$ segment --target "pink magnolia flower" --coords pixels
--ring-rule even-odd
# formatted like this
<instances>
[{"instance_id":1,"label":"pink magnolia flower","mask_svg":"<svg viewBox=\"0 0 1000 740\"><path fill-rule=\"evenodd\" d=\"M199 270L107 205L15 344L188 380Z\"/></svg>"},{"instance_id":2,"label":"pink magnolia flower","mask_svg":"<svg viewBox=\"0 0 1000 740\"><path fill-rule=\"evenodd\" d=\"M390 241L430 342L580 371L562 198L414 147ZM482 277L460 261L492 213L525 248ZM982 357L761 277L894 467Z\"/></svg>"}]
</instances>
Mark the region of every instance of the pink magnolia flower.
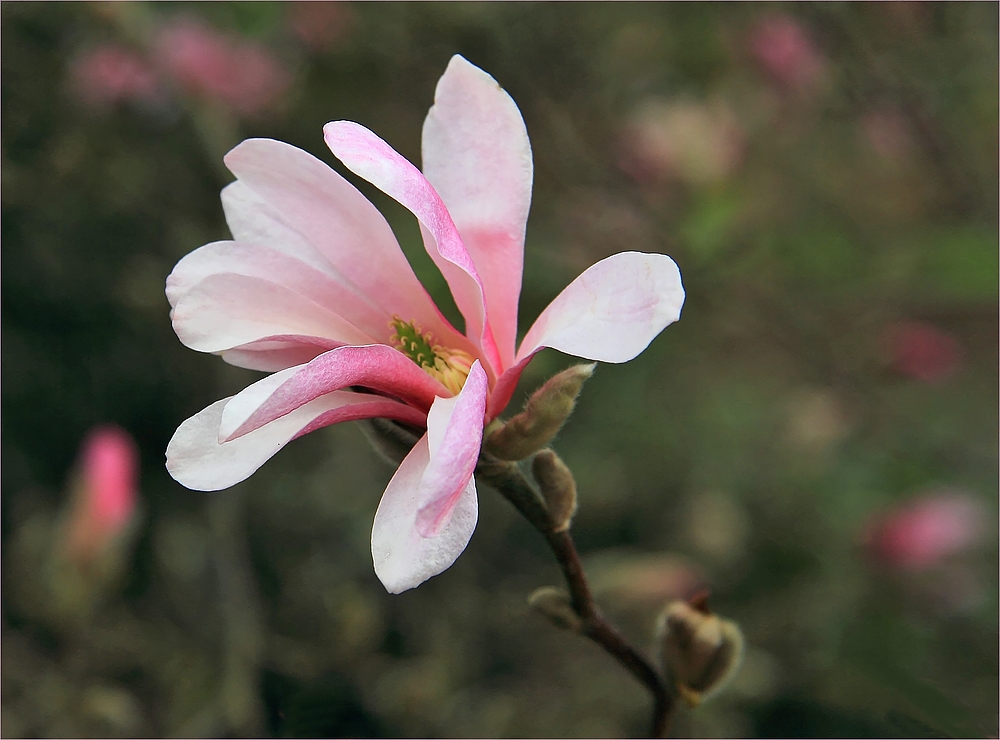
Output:
<instances>
[{"instance_id":1,"label":"pink magnolia flower","mask_svg":"<svg viewBox=\"0 0 1000 740\"><path fill-rule=\"evenodd\" d=\"M404 591L445 570L466 547L478 519L474 472L486 424L504 410L528 361L545 346L595 361L624 362L638 355L664 327L678 319L684 295L677 266L667 255L626 252L609 257L586 270L543 311L515 350L525 228L532 184L532 158L524 124L514 101L484 72L455 55L440 81L423 130L423 174L368 129L348 121L329 122L324 129L326 144L345 166L407 207L419 220L426 250L446 279L467 328L464 335L448 323L416 278L384 218L362 194L323 162L292 146L269 139L245 140L224 158L237 180L222 191L223 207L235 240L205 245L180 261L166 282L174 329L183 343L196 350L216 353L232 364L273 373L232 397L216 402L181 425L167 448L167 469L181 484L196 490L220 490L245 479L288 442L319 427L343 421L382 416L426 431L388 483L375 517L371 543L376 574L391 593Z\"/></svg>"},{"instance_id":2,"label":"pink magnolia flower","mask_svg":"<svg viewBox=\"0 0 1000 740\"><path fill-rule=\"evenodd\" d=\"M284 94L291 82L291 74L262 46L246 41L237 41L193 20L184 20L158 29L154 45L155 56L160 67L183 88L194 94L220 101L242 114L253 114L269 108Z\"/></svg>"},{"instance_id":3,"label":"pink magnolia flower","mask_svg":"<svg viewBox=\"0 0 1000 740\"><path fill-rule=\"evenodd\" d=\"M932 324L921 321L901 321L890 325L884 330L880 338L892 367L896 372L925 383L934 383L943 381L954 375L961 365L961 346L954 337Z\"/></svg>"},{"instance_id":4,"label":"pink magnolia flower","mask_svg":"<svg viewBox=\"0 0 1000 740\"><path fill-rule=\"evenodd\" d=\"M965 493L944 491L912 500L874 520L866 529L864 539L872 556L886 565L903 570L923 571L952 555L964 551L982 540L987 513L980 501Z\"/></svg>"},{"instance_id":5,"label":"pink magnolia flower","mask_svg":"<svg viewBox=\"0 0 1000 740\"><path fill-rule=\"evenodd\" d=\"M116 426L104 426L93 429L84 441L80 454L79 475L75 488L75 498L68 525L66 547L71 556L81 562L90 560L128 525L136 510L138 483L138 452L134 442L128 433Z\"/></svg>"},{"instance_id":6,"label":"pink magnolia flower","mask_svg":"<svg viewBox=\"0 0 1000 740\"><path fill-rule=\"evenodd\" d=\"M803 94L813 89L826 72L826 60L804 27L793 17L778 13L761 19L751 32L749 43L751 54L777 84Z\"/></svg>"}]
</instances>

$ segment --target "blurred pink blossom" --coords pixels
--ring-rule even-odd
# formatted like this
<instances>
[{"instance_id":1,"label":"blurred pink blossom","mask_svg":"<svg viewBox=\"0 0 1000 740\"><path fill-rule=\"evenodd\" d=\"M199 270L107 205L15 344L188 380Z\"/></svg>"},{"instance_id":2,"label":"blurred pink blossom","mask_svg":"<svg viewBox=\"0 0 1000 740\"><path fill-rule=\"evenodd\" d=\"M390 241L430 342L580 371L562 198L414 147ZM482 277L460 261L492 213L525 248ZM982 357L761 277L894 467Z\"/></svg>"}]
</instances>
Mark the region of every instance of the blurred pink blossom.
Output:
<instances>
[{"instance_id":1,"label":"blurred pink blossom","mask_svg":"<svg viewBox=\"0 0 1000 740\"><path fill-rule=\"evenodd\" d=\"M154 54L160 68L181 87L190 93L219 101L245 116L258 113L274 105L288 89L292 78L291 73L264 47L245 40L237 41L190 18L158 28L154 45Z\"/></svg>"},{"instance_id":2,"label":"blurred pink blossom","mask_svg":"<svg viewBox=\"0 0 1000 740\"><path fill-rule=\"evenodd\" d=\"M346 34L353 20L352 10L347 2L320 2L309 1L291 3L290 29L306 46L315 51L321 51L339 42Z\"/></svg>"},{"instance_id":3,"label":"blurred pink blossom","mask_svg":"<svg viewBox=\"0 0 1000 740\"><path fill-rule=\"evenodd\" d=\"M621 138L619 164L621 169L640 182L653 182L676 178L695 185L713 184L725 180L741 164L744 148L744 135L731 109L722 102L668 101L649 98L632 114L626 124Z\"/></svg>"},{"instance_id":4,"label":"blurred pink blossom","mask_svg":"<svg viewBox=\"0 0 1000 740\"><path fill-rule=\"evenodd\" d=\"M881 336L881 342L893 369L905 376L924 382L931 383L942 381L954 375L961 363L961 348L959 342L949 334L929 323L920 321L901 321L888 326Z\"/></svg>"},{"instance_id":5,"label":"blurred pink blossom","mask_svg":"<svg viewBox=\"0 0 1000 740\"><path fill-rule=\"evenodd\" d=\"M78 466L79 472L66 542L69 553L77 560L89 560L129 524L137 508L138 484L138 450L131 436L120 427L108 425L93 428L82 444Z\"/></svg>"},{"instance_id":6,"label":"blurred pink blossom","mask_svg":"<svg viewBox=\"0 0 1000 740\"><path fill-rule=\"evenodd\" d=\"M163 92L154 69L142 55L126 47L110 44L91 49L80 54L71 61L70 70L71 81L76 92L86 104L96 106L109 106L122 101L153 103L163 96Z\"/></svg>"},{"instance_id":7,"label":"blurred pink blossom","mask_svg":"<svg viewBox=\"0 0 1000 740\"><path fill-rule=\"evenodd\" d=\"M800 93L808 92L816 87L826 70L826 60L805 29L798 21L788 15L778 14L761 18L751 32L749 44L751 54L766 72L779 85Z\"/></svg>"},{"instance_id":8,"label":"blurred pink blossom","mask_svg":"<svg viewBox=\"0 0 1000 740\"><path fill-rule=\"evenodd\" d=\"M865 542L871 556L876 560L893 568L911 571L923 571L939 563L948 557L966 550L980 542L984 533L986 516L985 508L980 501L965 493L952 491L942 491L911 500L873 520L865 530Z\"/></svg>"}]
</instances>

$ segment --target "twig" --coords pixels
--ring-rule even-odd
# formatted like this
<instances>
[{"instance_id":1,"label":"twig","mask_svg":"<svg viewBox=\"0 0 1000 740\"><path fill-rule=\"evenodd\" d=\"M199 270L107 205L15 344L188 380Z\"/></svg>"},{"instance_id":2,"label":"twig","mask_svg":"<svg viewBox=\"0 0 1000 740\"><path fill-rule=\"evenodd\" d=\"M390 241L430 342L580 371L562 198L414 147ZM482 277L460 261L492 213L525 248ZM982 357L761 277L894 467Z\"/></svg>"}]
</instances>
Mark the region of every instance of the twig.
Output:
<instances>
[{"instance_id":1,"label":"twig","mask_svg":"<svg viewBox=\"0 0 1000 740\"><path fill-rule=\"evenodd\" d=\"M569 531L554 532L544 502L515 464L504 462L485 453L481 457L476 471L480 478L500 492L545 537L561 568L569 589L572 607L582 623L581 633L602 647L651 692L654 701L651 737L658 738L666 737L674 713L675 703L660 674L640 652L630 645L600 611L594 600L584 573L580 559Z\"/></svg>"}]
</instances>

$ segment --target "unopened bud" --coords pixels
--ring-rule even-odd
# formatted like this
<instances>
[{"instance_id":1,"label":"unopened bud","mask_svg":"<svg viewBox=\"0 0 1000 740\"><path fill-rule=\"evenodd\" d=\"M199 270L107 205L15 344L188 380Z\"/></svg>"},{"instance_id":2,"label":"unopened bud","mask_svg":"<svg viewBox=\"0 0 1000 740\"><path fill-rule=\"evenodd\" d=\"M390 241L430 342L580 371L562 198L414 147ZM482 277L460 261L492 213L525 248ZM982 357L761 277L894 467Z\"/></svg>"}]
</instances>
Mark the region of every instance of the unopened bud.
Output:
<instances>
[{"instance_id":1,"label":"unopened bud","mask_svg":"<svg viewBox=\"0 0 1000 740\"><path fill-rule=\"evenodd\" d=\"M139 495L139 452L132 435L117 426L103 425L91 430L81 445L80 457L69 483L70 498L56 525L55 533L44 569L49 616L63 625L88 619L99 600L120 584L134 546L142 516Z\"/></svg>"},{"instance_id":2,"label":"unopened bud","mask_svg":"<svg viewBox=\"0 0 1000 740\"><path fill-rule=\"evenodd\" d=\"M379 418L372 418L361 422L361 428L364 435L375 450L383 456L387 461L396 465L400 464L420 438L421 433L390 420Z\"/></svg>"},{"instance_id":3,"label":"unopened bud","mask_svg":"<svg viewBox=\"0 0 1000 740\"><path fill-rule=\"evenodd\" d=\"M553 450L542 450L532 460L532 474L538 485L546 504L553 531L562 532L568 529L577 508L577 496L575 480L570 470Z\"/></svg>"},{"instance_id":4,"label":"unopened bud","mask_svg":"<svg viewBox=\"0 0 1000 740\"><path fill-rule=\"evenodd\" d=\"M529 398L523 411L508 421L487 439L487 447L490 452L501 459L513 461L525 459L548 444L572 413L578 395L584 382L593 374L596 363L573 366L559 373L551 378Z\"/></svg>"},{"instance_id":5,"label":"unopened bud","mask_svg":"<svg viewBox=\"0 0 1000 740\"><path fill-rule=\"evenodd\" d=\"M130 434L117 426L109 425L93 428L82 444L77 474L70 486L73 490L72 501L67 516L63 545L69 558L81 567L87 567L107 551L116 549L134 523L138 505L138 478L139 456L137 446Z\"/></svg>"},{"instance_id":6,"label":"unopened bud","mask_svg":"<svg viewBox=\"0 0 1000 740\"><path fill-rule=\"evenodd\" d=\"M572 631L580 631L582 627L582 621L572 607L569 594L565 591L555 587L547 586L536 589L528 598L528 603L531 608L548 619L551 623L560 628Z\"/></svg>"},{"instance_id":7,"label":"unopened bud","mask_svg":"<svg viewBox=\"0 0 1000 740\"><path fill-rule=\"evenodd\" d=\"M689 706L694 707L721 690L737 671L742 660L744 648L743 636L735 622L723 619L709 612L703 601L695 604L683 601L674 601L665 608L658 621L657 634L662 653L662 658L668 681Z\"/></svg>"}]
</instances>

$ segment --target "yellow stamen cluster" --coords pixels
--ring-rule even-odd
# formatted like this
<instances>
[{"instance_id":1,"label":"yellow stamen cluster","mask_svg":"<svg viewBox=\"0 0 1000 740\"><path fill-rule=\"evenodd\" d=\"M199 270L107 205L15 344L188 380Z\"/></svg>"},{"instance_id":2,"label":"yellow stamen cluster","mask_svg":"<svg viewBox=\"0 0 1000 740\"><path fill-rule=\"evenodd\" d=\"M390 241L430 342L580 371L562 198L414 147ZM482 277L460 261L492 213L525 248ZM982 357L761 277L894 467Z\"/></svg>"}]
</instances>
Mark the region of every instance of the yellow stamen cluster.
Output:
<instances>
[{"instance_id":1,"label":"yellow stamen cluster","mask_svg":"<svg viewBox=\"0 0 1000 740\"><path fill-rule=\"evenodd\" d=\"M424 333L414 322L406 322L395 315L388 325L395 331L390 338L390 342L454 394L458 394L464 385L475 359L464 351L449 349L433 343L433 337L430 332Z\"/></svg>"}]
</instances>

